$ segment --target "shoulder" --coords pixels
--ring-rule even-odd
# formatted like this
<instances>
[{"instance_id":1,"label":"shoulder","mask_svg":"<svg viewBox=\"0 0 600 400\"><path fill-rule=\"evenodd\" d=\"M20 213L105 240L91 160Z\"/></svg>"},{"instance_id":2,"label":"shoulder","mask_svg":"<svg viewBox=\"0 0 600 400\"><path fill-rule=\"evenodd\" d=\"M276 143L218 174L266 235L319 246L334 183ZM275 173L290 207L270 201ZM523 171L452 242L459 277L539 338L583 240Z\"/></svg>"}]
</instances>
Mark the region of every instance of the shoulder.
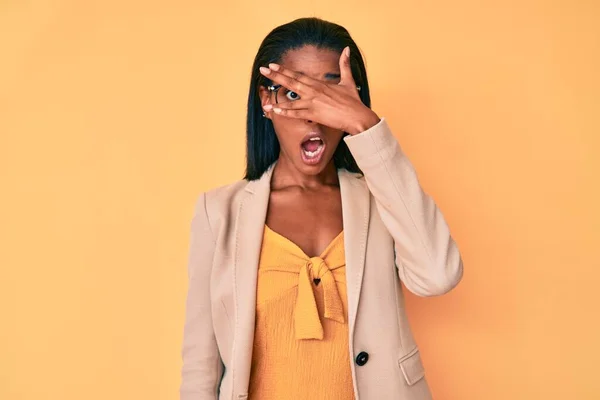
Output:
<instances>
[{"instance_id":1,"label":"shoulder","mask_svg":"<svg viewBox=\"0 0 600 400\"><path fill-rule=\"evenodd\" d=\"M205 211L210 216L228 205L229 205L236 201L244 191L244 190L248 183L244 178L231 183L213 188L199 193L196 199L195 211Z\"/></svg>"},{"instance_id":2,"label":"shoulder","mask_svg":"<svg viewBox=\"0 0 600 400\"><path fill-rule=\"evenodd\" d=\"M207 201L219 203L226 203L232 201L242 193L243 193L249 181L242 179L234 182L211 189L205 192L205 196L207 197Z\"/></svg>"}]
</instances>

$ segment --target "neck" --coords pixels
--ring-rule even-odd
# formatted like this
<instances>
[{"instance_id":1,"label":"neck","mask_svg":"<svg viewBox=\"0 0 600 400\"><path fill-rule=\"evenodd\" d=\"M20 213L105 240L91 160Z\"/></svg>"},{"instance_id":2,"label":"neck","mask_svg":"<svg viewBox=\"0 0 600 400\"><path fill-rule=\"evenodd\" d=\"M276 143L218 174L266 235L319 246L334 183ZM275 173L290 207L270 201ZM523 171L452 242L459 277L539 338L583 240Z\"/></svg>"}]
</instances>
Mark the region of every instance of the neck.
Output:
<instances>
[{"instance_id":1,"label":"neck","mask_svg":"<svg viewBox=\"0 0 600 400\"><path fill-rule=\"evenodd\" d=\"M272 190L284 189L290 187L298 187L302 189L318 189L327 186L335 186L339 185L337 168L336 168L332 159L322 171L317 174L311 175L306 174L300 171L288 160L284 157L280 156L277 163L274 168L271 183Z\"/></svg>"}]
</instances>

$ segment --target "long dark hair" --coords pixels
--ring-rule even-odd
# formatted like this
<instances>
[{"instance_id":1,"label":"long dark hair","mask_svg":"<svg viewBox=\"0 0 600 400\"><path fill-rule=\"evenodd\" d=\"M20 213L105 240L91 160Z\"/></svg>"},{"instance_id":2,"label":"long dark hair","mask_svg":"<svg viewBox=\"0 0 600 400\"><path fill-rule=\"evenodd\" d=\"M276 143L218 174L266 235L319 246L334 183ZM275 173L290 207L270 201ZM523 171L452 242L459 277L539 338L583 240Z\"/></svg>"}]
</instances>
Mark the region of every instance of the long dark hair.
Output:
<instances>
[{"instance_id":1,"label":"long dark hair","mask_svg":"<svg viewBox=\"0 0 600 400\"><path fill-rule=\"evenodd\" d=\"M353 77L357 85L361 87L359 94L361 101L370 108L370 95L365 65L360 50L345 28L337 24L314 17L297 19L273 29L261 43L252 67L247 109L247 150L246 157L247 161L245 179L250 180L257 180L277 159L280 152L280 146L271 120L262 116L263 112L259 95L259 86L267 86L274 83L259 73L259 67L266 66L270 63L280 63L282 57L287 51L301 48L306 45L313 45L318 48L331 50L341 53L346 46L350 46L351 56L351 68ZM334 163L337 168L343 168L349 171L362 173L344 141L341 140L333 156Z\"/></svg>"}]
</instances>

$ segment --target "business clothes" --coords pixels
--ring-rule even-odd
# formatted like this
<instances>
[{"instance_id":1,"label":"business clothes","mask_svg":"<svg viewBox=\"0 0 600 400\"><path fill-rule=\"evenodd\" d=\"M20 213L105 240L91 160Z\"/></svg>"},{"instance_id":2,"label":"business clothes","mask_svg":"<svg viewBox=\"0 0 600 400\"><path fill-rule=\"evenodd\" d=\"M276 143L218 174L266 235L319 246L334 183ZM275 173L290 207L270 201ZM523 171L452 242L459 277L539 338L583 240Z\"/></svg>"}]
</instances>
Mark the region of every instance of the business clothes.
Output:
<instances>
[{"instance_id":1,"label":"business clothes","mask_svg":"<svg viewBox=\"0 0 600 400\"><path fill-rule=\"evenodd\" d=\"M365 131L343 138L365 176L338 169L341 196L345 250L348 315L348 347L355 398L361 400L381 399L424 400L431 398L421 358L406 316L401 281L412 292L421 296L441 295L455 287L462 277L463 267L459 251L440 210L420 186L414 169L383 117L379 123ZM273 165L260 179L248 182L244 180L200 194L191 224L191 240L188 267L189 283L182 351L183 365L180 392L182 400L244 400L248 398L256 315L257 272L269 198Z\"/></svg>"}]
</instances>

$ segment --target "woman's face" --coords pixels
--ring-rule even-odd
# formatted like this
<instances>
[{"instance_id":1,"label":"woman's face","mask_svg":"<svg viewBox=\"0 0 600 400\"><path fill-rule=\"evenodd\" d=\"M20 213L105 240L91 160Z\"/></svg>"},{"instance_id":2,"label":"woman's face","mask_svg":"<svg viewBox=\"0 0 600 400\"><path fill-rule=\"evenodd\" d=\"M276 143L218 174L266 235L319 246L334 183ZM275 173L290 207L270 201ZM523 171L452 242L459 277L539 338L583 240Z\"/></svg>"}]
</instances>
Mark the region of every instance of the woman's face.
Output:
<instances>
[{"instance_id":1,"label":"woman's face","mask_svg":"<svg viewBox=\"0 0 600 400\"><path fill-rule=\"evenodd\" d=\"M321 173L332 159L334 153L343 135L343 131L325 126L306 119L299 119L278 115L273 112L266 112L267 118L271 119L281 148L279 160L294 167L300 172L307 175L315 175ZM314 46L308 45L301 48L286 52L282 58L279 64L292 71L300 72L315 79L332 84L338 84L340 80L339 58L341 54L334 51L325 49L318 49ZM277 94L269 91L264 87L260 87L261 105L278 103L298 100L300 96L284 87L279 88Z\"/></svg>"}]
</instances>

